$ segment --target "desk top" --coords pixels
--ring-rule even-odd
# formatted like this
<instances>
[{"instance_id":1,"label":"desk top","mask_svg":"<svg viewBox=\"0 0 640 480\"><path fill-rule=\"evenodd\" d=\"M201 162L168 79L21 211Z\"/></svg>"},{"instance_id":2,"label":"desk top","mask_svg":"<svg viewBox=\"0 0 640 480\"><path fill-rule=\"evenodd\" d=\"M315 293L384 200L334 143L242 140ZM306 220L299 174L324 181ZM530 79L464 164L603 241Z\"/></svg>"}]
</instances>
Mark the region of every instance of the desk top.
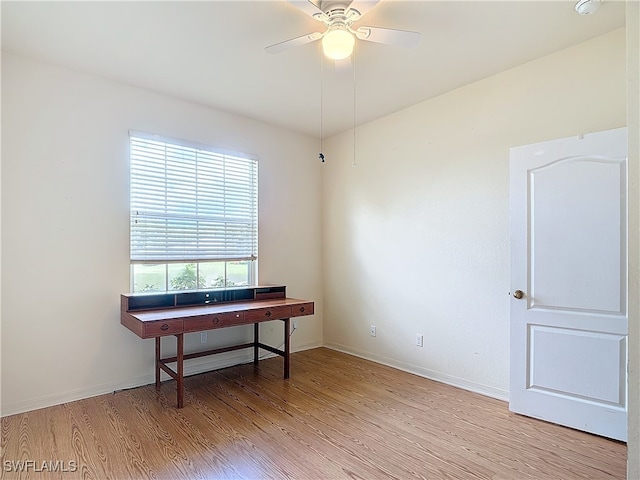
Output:
<instances>
[{"instance_id":1,"label":"desk top","mask_svg":"<svg viewBox=\"0 0 640 480\"><path fill-rule=\"evenodd\" d=\"M219 314L241 312L284 306L291 306L291 307L313 303L305 300L290 298L282 299L256 300L244 302L236 302L202 305L196 306L180 307L168 309L136 312L129 312L130 315L141 322L147 322L160 321L174 319L188 319L194 317L206 316Z\"/></svg>"},{"instance_id":2,"label":"desk top","mask_svg":"<svg viewBox=\"0 0 640 480\"><path fill-rule=\"evenodd\" d=\"M205 291L164 293L148 295L121 294L121 324L142 338L154 338L169 335L175 335L275 320L284 320L294 317L310 315L314 314L314 302L286 297L286 290L283 285L273 287L251 287Z\"/></svg>"}]
</instances>

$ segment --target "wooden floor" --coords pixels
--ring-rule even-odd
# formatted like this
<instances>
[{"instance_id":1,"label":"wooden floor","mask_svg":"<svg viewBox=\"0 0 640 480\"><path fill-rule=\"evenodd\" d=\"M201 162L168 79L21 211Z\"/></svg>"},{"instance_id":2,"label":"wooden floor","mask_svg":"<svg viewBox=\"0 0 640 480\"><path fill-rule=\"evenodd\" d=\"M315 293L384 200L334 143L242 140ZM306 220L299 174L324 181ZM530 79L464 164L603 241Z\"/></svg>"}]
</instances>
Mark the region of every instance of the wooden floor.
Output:
<instances>
[{"instance_id":1,"label":"wooden floor","mask_svg":"<svg viewBox=\"0 0 640 480\"><path fill-rule=\"evenodd\" d=\"M175 409L175 382L164 382L159 395L152 385L2 418L2 478L65 479L199 479L230 478L267 479L493 478L500 479L600 479L625 478L627 445L509 413L506 403L323 348L293 354L290 380L282 380L282 358L263 359L257 370L250 364L186 378L185 409ZM30 461L27 470L17 474L18 462Z\"/></svg>"}]
</instances>

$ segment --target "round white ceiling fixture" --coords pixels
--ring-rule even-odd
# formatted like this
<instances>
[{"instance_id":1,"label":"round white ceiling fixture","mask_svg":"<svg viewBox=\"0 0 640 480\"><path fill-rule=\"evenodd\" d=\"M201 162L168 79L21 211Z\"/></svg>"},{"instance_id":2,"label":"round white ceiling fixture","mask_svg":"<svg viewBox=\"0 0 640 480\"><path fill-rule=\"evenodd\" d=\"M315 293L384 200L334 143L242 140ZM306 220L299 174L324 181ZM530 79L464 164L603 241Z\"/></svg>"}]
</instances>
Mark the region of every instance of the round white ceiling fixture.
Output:
<instances>
[{"instance_id":1,"label":"round white ceiling fixture","mask_svg":"<svg viewBox=\"0 0 640 480\"><path fill-rule=\"evenodd\" d=\"M603 0L579 0L575 5L575 10L581 15L589 15L595 13L599 8Z\"/></svg>"}]
</instances>

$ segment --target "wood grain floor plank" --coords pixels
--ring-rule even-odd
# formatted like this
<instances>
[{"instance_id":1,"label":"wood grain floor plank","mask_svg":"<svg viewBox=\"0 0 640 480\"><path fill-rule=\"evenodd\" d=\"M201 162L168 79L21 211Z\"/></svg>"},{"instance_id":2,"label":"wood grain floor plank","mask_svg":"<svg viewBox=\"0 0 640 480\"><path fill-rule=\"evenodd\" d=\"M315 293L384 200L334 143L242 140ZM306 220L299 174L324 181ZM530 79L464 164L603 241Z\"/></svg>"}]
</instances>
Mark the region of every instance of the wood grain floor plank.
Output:
<instances>
[{"instance_id":1,"label":"wood grain floor plank","mask_svg":"<svg viewBox=\"0 0 640 480\"><path fill-rule=\"evenodd\" d=\"M306 397L310 392L314 406L308 405L298 410L292 419L297 422L308 425L312 428L311 435L315 434L324 439L342 453L351 461L355 458L359 458L363 464L369 463L376 468L375 473L397 478L422 478L427 474L443 476L443 471L452 470L452 464L448 462L443 463L443 470L437 470L438 459L433 456L429 450L421 449L417 443L412 444L419 449L419 453L401 448L397 448L389 439L389 433L394 434L380 428L379 422L373 422L362 417L356 417L361 425L354 431L352 422L341 422L333 411L340 402L345 402L346 398L341 398L336 401L332 400L328 402L320 395L315 395L310 389L304 389L299 392ZM264 397L272 396L275 403L283 398L282 394L272 388L263 392ZM341 409L336 415L350 414L347 410ZM256 383L254 388L264 388L264 384ZM425 465L425 457L431 457L431 461ZM243 379L243 384L248 385L250 381ZM291 382L291 388L296 388L295 382ZM335 455L332 460L336 462Z\"/></svg>"},{"instance_id":2,"label":"wood grain floor plank","mask_svg":"<svg viewBox=\"0 0 640 480\"><path fill-rule=\"evenodd\" d=\"M509 413L506 403L325 348L320 348L292 354L291 379L282 379L282 358L265 358L258 367L248 364L185 378L185 408L175 409L175 381L163 382L159 391L150 385L2 418L0 446L2 455L1 479L18 479L274 479L624 479L626 472L626 444ZM19 472L4 466L24 462L77 462L76 471L36 471L32 468Z\"/></svg>"},{"instance_id":3,"label":"wood grain floor plank","mask_svg":"<svg viewBox=\"0 0 640 480\"><path fill-rule=\"evenodd\" d=\"M92 478L101 479L109 472L122 475L126 473L119 468L118 462L114 463L109 453L116 448L115 438L112 434L108 423L104 422L105 417L98 408L97 402L89 401L82 401L65 404L67 412L67 428L71 433L71 442L62 439L57 442L67 452L67 458L77 459L78 465L82 472L82 478Z\"/></svg>"},{"instance_id":4,"label":"wood grain floor plank","mask_svg":"<svg viewBox=\"0 0 640 480\"><path fill-rule=\"evenodd\" d=\"M209 402L203 402L196 396L188 393L185 398L189 404L183 409L173 409L175 391L168 392L170 397L162 395L162 403L154 402L152 397L157 394L151 389L146 389L143 401L155 408L157 421L166 424L167 428L171 428L181 432L179 439L187 444L192 444L191 455L196 458L196 464L203 464L203 468L208 476L212 475L216 478L256 478L265 467L265 463L256 458L256 446L251 443L250 439L241 433L222 416L219 408L211 409ZM129 393L134 396L135 391Z\"/></svg>"},{"instance_id":5,"label":"wood grain floor plank","mask_svg":"<svg viewBox=\"0 0 640 480\"><path fill-rule=\"evenodd\" d=\"M236 383L243 389L239 390L238 400L252 406L251 416L261 416L264 422L271 422L279 431L280 439L280 446L285 441L289 444L291 449L298 451L302 448L305 452L303 459L305 464L311 461L316 461L331 469L323 468L323 474L333 479L337 473L348 471L355 457L353 450L344 447L339 440L329 434L330 427L318 428L311 422L305 421L305 411L293 405L288 397L286 403L281 400L287 396L279 396L271 390L252 388L251 381L247 376L243 376L240 381L231 374L225 376L226 380ZM377 465L365 461L360 467L366 475L382 475L392 476L384 465ZM322 439L322 447L316 447L315 441L310 443L309 439ZM347 437L349 441L354 441L352 432ZM345 463L341 462L346 458L350 461ZM276 384L284 382L281 378ZM357 441L362 446L363 442Z\"/></svg>"},{"instance_id":6,"label":"wood grain floor plank","mask_svg":"<svg viewBox=\"0 0 640 480\"><path fill-rule=\"evenodd\" d=\"M541 438L552 443L556 433L555 429L548 429L549 424L529 419L529 422L496 422L496 406L504 406L503 402L468 392L461 392L441 384L427 381L419 381L420 386L411 388L417 392L400 392L406 398L410 398L417 409L424 408L416 399L424 399L423 393L431 390L453 392L453 394L432 396L424 403L429 405L430 416L421 415L423 423L435 418L438 422L430 424L429 428L445 427L455 421L457 433L468 431L472 435L477 436L489 431L493 432L492 441L496 443L496 452L509 451L510 447L520 447L521 452L516 461L527 461L531 464L540 463L540 458L530 442L531 438ZM579 468L585 458L582 454L577 461L576 469L572 472L572 476L603 477L601 468L590 466L596 449L589 458L589 462L584 469ZM565 444L571 445L571 439L577 435L584 439L584 433L568 429L563 429L568 441L556 446L560 450L565 449L565 455L560 455L567 468L573 451ZM604 468L618 478L624 477L624 466L615 458L614 465L606 465L611 456L596 456L597 465L603 464ZM398 375L397 371L387 366L377 371L377 378L384 382L384 371L390 372L393 377L387 385L394 385ZM504 408L501 417L506 420L524 418L516 416ZM476 409L486 404L491 410L479 415ZM609 444L609 440L593 437L596 445ZM558 455L550 453L543 460L551 462ZM388 389L380 392L374 397L379 400ZM398 388L406 387L410 382L403 382ZM403 408L401 412L410 415L410 410ZM327 377L329 382L335 381L335 377ZM359 392L367 387L358 385ZM508 436L503 433L512 427ZM331 368L338 367L330 362ZM498 454L492 453L492 459ZM468 408L471 403L475 408ZM475 437L469 439L472 443ZM472 418L472 422L465 419ZM424 391L418 394L417 390ZM504 440L501 445L500 438ZM350 388L354 385L353 381Z\"/></svg>"},{"instance_id":7,"label":"wood grain floor plank","mask_svg":"<svg viewBox=\"0 0 640 480\"><path fill-rule=\"evenodd\" d=\"M220 406L224 407L222 411L226 420L236 424L236 428L246 434L262 440L259 449L267 459L277 458L284 455L293 460L284 465L275 465L276 470L272 473L279 478L300 478L306 474L306 466L308 459L297 454L300 450L298 445L286 436L286 430L282 429L276 417L266 417L257 411L256 404L243 402L243 391L235 391L231 386L226 384L222 376L217 375L213 382L208 382L203 390L218 400Z\"/></svg>"}]
</instances>

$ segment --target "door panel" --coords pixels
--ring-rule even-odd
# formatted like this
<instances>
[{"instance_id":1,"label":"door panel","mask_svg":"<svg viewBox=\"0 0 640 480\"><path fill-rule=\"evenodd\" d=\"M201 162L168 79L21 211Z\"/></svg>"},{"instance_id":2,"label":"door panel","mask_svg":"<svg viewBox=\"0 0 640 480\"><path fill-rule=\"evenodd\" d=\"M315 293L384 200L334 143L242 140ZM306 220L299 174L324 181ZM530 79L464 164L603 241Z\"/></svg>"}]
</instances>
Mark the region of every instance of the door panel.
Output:
<instances>
[{"instance_id":1,"label":"door panel","mask_svg":"<svg viewBox=\"0 0 640 480\"><path fill-rule=\"evenodd\" d=\"M528 388L580 400L600 402L624 408L626 402L624 365L626 358L626 336L622 335L531 325L529 329L529 356L528 363L529 375ZM619 375L608 375L613 371Z\"/></svg>"},{"instance_id":2,"label":"door panel","mask_svg":"<svg viewBox=\"0 0 640 480\"><path fill-rule=\"evenodd\" d=\"M531 216L529 225L530 263L529 280L532 308L538 307L588 310L624 314L625 299L622 284L626 276L626 258L622 250L624 240L621 217L625 217L623 187L625 162L585 157L579 157L560 160L529 171L529 212ZM605 256L599 252L609 252ZM595 271L599 275L591 275Z\"/></svg>"},{"instance_id":3,"label":"door panel","mask_svg":"<svg viewBox=\"0 0 640 480\"><path fill-rule=\"evenodd\" d=\"M620 440L626 440L627 368L627 239L626 128L511 148L510 181L511 274L511 290L523 290L522 299L511 297L511 366L510 407L512 411Z\"/></svg>"}]
</instances>

